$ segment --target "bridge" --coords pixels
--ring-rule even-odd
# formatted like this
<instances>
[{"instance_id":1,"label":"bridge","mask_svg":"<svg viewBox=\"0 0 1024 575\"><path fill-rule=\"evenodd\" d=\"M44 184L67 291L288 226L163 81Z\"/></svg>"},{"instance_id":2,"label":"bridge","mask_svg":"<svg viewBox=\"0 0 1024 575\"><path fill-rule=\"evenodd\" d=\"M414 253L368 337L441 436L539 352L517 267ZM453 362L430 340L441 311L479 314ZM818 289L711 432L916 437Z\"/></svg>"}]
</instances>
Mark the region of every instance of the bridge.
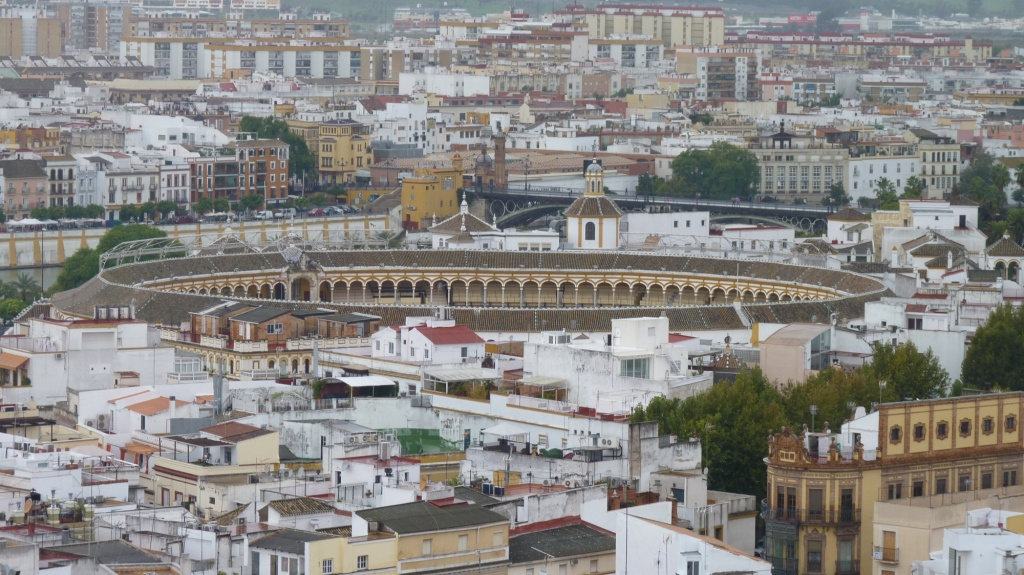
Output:
<instances>
[{"instance_id":1,"label":"bridge","mask_svg":"<svg viewBox=\"0 0 1024 575\"><path fill-rule=\"evenodd\" d=\"M835 207L804 204L799 205L761 202L738 202L690 198L656 196L612 195L612 199L625 211L642 210L652 206L662 206L674 211L690 211L705 210L714 215L714 221L730 221L775 222L807 232L825 227L827 217L836 211ZM536 187L529 189L513 189L475 190L476 197L488 200L490 213L497 217L500 225L507 226L521 225L542 216L556 212L562 206L567 206L580 196L581 191L562 188L547 188Z\"/></svg>"}]
</instances>

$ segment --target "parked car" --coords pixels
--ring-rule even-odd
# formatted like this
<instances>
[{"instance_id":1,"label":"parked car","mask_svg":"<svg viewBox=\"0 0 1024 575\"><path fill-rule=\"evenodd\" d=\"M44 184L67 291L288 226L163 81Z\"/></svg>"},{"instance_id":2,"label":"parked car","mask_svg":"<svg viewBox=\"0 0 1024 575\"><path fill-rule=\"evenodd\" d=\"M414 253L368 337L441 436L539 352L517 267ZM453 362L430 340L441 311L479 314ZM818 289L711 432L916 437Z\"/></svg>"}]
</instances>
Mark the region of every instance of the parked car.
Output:
<instances>
[{"instance_id":1,"label":"parked car","mask_svg":"<svg viewBox=\"0 0 1024 575\"><path fill-rule=\"evenodd\" d=\"M320 208L313 208L313 209L308 210L307 215L313 217L321 217L325 215L324 209Z\"/></svg>"},{"instance_id":2,"label":"parked car","mask_svg":"<svg viewBox=\"0 0 1024 575\"><path fill-rule=\"evenodd\" d=\"M296 214L296 210L293 208L284 208L279 210L274 213L274 219L280 219L293 218Z\"/></svg>"},{"instance_id":3,"label":"parked car","mask_svg":"<svg viewBox=\"0 0 1024 575\"><path fill-rule=\"evenodd\" d=\"M340 207L336 206L329 206L323 209L323 214L327 216L331 216L340 215L346 212Z\"/></svg>"},{"instance_id":4,"label":"parked car","mask_svg":"<svg viewBox=\"0 0 1024 575\"><path fill-rule=\"evenodd\" d=\"M271 211L258 211L254 216L254 220L270 220L274 218L274 213Z\"/></svg>"}]
</instances>

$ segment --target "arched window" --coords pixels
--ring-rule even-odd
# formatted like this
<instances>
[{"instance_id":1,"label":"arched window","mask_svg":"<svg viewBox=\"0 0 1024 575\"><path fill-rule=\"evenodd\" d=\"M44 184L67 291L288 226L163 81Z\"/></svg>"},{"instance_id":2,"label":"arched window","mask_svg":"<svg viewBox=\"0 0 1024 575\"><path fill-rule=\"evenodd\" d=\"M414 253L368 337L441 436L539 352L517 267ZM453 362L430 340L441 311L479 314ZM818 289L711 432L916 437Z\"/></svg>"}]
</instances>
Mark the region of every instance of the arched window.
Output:
<instances>
[{"instance_id":1,"label":"arched window","mask_svg":"<svg viewBox=\"0 0 1024 575\"><path fill-rule=\"evenodd\" d=\"M587 241L592 241L596 239L596 224L592 222L585 223L585 235L584 239Z\"/></svg>"}]
</instances>

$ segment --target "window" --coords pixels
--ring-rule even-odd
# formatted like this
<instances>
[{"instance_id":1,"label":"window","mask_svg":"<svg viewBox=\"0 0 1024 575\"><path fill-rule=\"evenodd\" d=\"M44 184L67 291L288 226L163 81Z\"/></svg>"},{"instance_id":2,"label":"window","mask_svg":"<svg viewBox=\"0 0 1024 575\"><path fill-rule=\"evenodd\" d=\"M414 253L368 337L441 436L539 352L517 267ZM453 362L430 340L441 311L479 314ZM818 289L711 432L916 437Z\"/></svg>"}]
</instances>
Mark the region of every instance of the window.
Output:
<instances>
[{"instance_id":1,"label":"window","mask_svg":"<svg viewBox=\"0 0 1024 575\"><path fill-rule=\"evenodd\" d=\"M275 324L267 324L267 334L283 334L283 324L277 323Z\"/></svg>"},{"instance_id":2,"label":"window","mask_svg":"<svg viewBox=\"0 0 1024 575\"><path fill-rule=\"evenodd\" d=\"M1016 419L1014 415L1010 415L1005 418L1005 431L1010 432L1015 431L1016 427Z\"/></svg>"},{"instance_id":3,"label":"window","mask_svg":"<svg viewBox=\"0 0 1024 575\"><path fill-rule=\"evenodd\" d=\"M460 351L461 355L461 358L467 358L468 356L468 347L462 347Z\"/></svg>"},{"instance_id":4,"label":"window","mask_svg":"<svg viewBox=\"0 0 1024 575\"><path fill-rule=\"evenodd\" d=\"M958 491L963 492L970 490L971 483L971 479L970 474L961 474L958 479Z\"/></svg>"},{"instance_id":5,"label":"window","mask_svg":"<svg viewBox=\"0 0 1024 575\"><path fill-rule=\"evenodd\" d=\"M994 429L994 422L992 417L985 417L982 422L982 430L983 434L991 434Z\"/></svg>"},{"instance_id":6,"label":"window","mask_svg":"<svg viewBox=\"0 0 1024 575\"><path fill-rule=\"evenodd\" d=\"M890 443L900 443L902 436L902 431L899 425L893 426L890 430Z\"/></svg>"},{"instance_id":7,"label":"window","mask_svg":"<svg viewBox=\"0 0 1024 575\"><path fill-rule=\"evenodd\" d=\"M361 555L357 557L357 570L368 570L368 555Z\"/></svg>"},{"instance_id":8,"label":"window","mask_svg":"<svg viewBox=\"0 0 1024 575\"><path fill-rule=\"evenodd\" d=\"M992 489L992 472L987 472L982 474L981 485L981 489Z\"/></svg>"},{"instance_id":9,"label":"window","mask_svg":"<svg viewBox=\"0 0 1024 575\"><path fill-rule=\"evenodd\" d=\"M822 572L822 541L818 540L808 541L807 550L807 572L814 573L818 573Z\"/></svg>"},{"instance_id":10,"label":"window","mask_svg":"<svg viewBox=\"0 0 1024 575\"><path fill-rule=\"evenodd\" d=\"M941 495L947 493L947 479L944 477L936 479L935 488L935 495Z\"/></svg>"},{"instance_id":11,"label":"window","mask_svg":"<svg viewBox=\"0 0 1024 575\"><path fill-rule=\"evenodd\" d=\"M912 491L912 497L922 497L924 493L924 482L919 480L913 482Z\"/></svg>"},{"instance_id":12,"label":"window","mask_svg":"<svg viewBox=\"0 0 1024 575\"><path fill-rule=\"evenodd\" d=\"M502 531L494 531L492 537L492 546L501 546L504 542L504 536Z\"/></svg>"},{"instance_id":13,"label":"window","mask_svg":"<svg viewBox=\"0 0 1024 575\"><path fill-rule=\"evenodd\" d=\"M621 360L621 367L620 376L627 377L642 378L644 379L649 378L650 364L650 358L637 358L635 359L627 359Z\"/></svg>"},{"instance_id":14,"label":"window","mask_svg":"<svg viewBox=\"0 0 1024 575\"><path fill-rule=\"evenodd\" d=\"M422 555L430 555L432 551L431 552L432 546L432 539L424 539L422 542Z\"/></svg>"},{"instance_id":15,"label":"window","mask_svg":"<svg viewBox=\"0 0 1024 575\"><path fill-rule=\"evenodd\" d=\"M819 520L822 518L823 510L823 489L808 489L808 520Z\"/></svg>"},{"instance_id":16,"label":"window","mask_svg":"<svg viewBox=\"0 0 1024 575\"><path fill-rule=\"evenodd\" d=\"M691 560L687 562L686 571L686 575L700 575L700 564L699 560Z\"/></svg>"},{"instance_id":17,"label":"window","mask_svg":"<svg viewBox=\"0 0 1024 575\"><path fill-rule=\"evenodd\" d=\"M915 441L923 441L925 438L925 429L924 424L919 423L914 425L913 432L913 436Z\"/></svg>"},{"instance_id":18,"label":"window","mask_svg":"<svg viewBox=\"0 0 1024 575\"><path fill-rule=\"evenodd\" d=\"M322 574L326 575L333 572L333 559L324 559L322 562Z\"/></svg>"},{"instance_id":19,"label":"window","mask_svg":"<svg viewBox=\"0 0 1024 575\"><path fill-rule=\"evenodd\" d=\"M596 559L591 559L590 562L590 573L597 573L598 571L598 560Z\"/></svg>"},{"instance_id":20,"label":"window","mask_svg":"<svg viewBox=\"0 0 1024 575\"><path fill-rule=\"evenodd\" d=\"M888 500L901 499L902 497L902 483L888 484Z\"/></svg>"},{"instance_id":21,"label":"window","mask_svg":"<svg viewBox=\"0 0 1024 575\"><path fill-rule=\"evenodd\" d=\"M948 423L943 421L937 424L936 431L936 435L938 439L942 440L948 438Z\"/></svg>"},{"instance_id":22,"label":"window","mask_svg":"<svg viewBox=\"0 0 1024 575\"><path fill-rule=\"evenodd\" d=\"M971 432L971 423L969 419L965 419L960 422L959 431L960 429L960 435L963 437L969 436Z\"/></svg>"},{"instance_id":23,"label":"window","mask_svg":"<svg viewBox=\"0 0 1024 575\"><path fill-rule=\"evenodd\" d=\"M1017 483L1017 475L1016 470L1004 470L1003 475L1003 486L1015 486Z\"/></svg>"},{"instance_id":24,"label":"window","mask_svg":"<svg viewBox=\"0 0 1024 575\"><path fill-rule=\"evenodd\" d=\"M461 552L468 550L468 535L459 535L458 540L458 550Z\"/></svg>"},{"instance_id":25,"label":"window","mask_svg":"<svg viewBox=\"0 0 1024 575\"><path fill-rule=\"evenodd\" d=\"M596 239L596 224L592 222L588 222L585 224L584 239L586 241L592 241Z\"/></svg>"}]
</instances>

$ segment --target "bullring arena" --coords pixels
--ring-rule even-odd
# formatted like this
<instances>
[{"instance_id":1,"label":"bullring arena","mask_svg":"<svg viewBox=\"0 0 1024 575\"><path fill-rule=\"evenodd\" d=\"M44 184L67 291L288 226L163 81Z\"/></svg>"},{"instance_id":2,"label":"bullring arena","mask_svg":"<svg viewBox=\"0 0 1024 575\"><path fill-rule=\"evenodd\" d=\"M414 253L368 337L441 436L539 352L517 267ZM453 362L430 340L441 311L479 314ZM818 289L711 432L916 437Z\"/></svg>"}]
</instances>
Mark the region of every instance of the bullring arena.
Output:
<instances>
[{"instance_id":1,"label":"bullring arena","mask_svg":"<svg viewBox=\"0 0 1024 575\"><path fill-rule=\"evenodd\" d=\"M57 294L52 301L56 314L68 317L91 317L95 306L134 303L136 318L168 327L179 327L193 313L226 299L294 309L321 308L378 315L386 326L403 322L405 317L429 315L433 309L447 305L454 320L482 332L530 332L561 329L580 332L609 331L611 319L665 315L673 330L739 329L757 322L786 323L850 319L862 316L864 303L890 294L879 280L854 273L788 264L617 251L599 252L575 251L531 252L365 249L373 242L317 242L290 236L269 244L253 245L228 236L187 246L166 239L131 242L105 255L101 274L76 289Z\"/></svg>"}]
</instances>

